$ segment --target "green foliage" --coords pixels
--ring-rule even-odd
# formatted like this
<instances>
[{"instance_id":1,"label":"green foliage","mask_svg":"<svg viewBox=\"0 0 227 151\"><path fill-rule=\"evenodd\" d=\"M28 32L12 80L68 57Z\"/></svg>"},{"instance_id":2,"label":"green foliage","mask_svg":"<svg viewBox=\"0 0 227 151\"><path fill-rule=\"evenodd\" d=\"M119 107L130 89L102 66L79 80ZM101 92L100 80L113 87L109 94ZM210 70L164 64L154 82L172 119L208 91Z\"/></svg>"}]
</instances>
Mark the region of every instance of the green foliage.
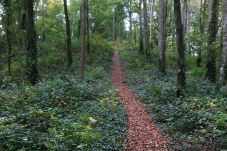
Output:
<instances>
[{"instance_id":1,"label":"green foliage","mask_svg":"<svg viewBox=\"0 0 227 151\"><path fill-rule=\"evenodd\" d=\"M95 79L103 79L105 75L105 71L103 67L99 66L99 67L92 68L90 72L89 73L90 76Z\"/></svg>"},{"instance_id":2,"label":"green foliage","mask_svg":"<svg viewBox=\"0 0 227 151\"><path fill-rule=\"evenodd\" d=\"M101 34L95 33L91 35L90 40L90 51L91 53L89 57L93 63L96 63L102 61L107 61L105 60L110 59L112 54L113 50L111 43L107 40L103 38Z\"/></svg>"},{"instance_id":3,"label":"green foliage","mask_svg":"<svg viewBox=\"0 0 227 151\"><path fill-rule=\"evenodd\" d=\"M125 123L126 121L123 108L119 101L119 99L116 92L112 86L110 80L105 76L100 80L89 77L83 82L72 75L66 74L56 76L53 80L40 82L36 86L32 87L23 85L22 86L11 84L6 90L0 90L0 117L0 150L74 150L76 149L85 151L96 150L118 150L122 149L121 143L125 136Z\"/></svg>"},{"instance_id":4,"label":"green foliage","mask_svg":"<svg viewBox=\"0 0 227 151\"><path fill-rule=\"evenodd\" d=\"M206 72L206 68L204 67L195 67L190 70L186 72L191 75L203 76Z\"/></svg>"},{"instance_id":5,"label":"green foliage","mask_svg":"<svg viewBox=\"0 0 227 151\"><path fill-rule=\"evenodd\" d=\"M170 135L170 139L169 143L171 148L174 150L209 150L213 148L218 149L225 149L227 142L226 138L227 126L226 116L227 98L221 95L216 93L216 89L215 85L205 80L201 76L205 73L205 68L194 68L191 70L187 71L187 86L184 92L184 96L179 98L176 97L176 73L173 71L167 71L167 75L162 75L158 70L154 68L148 70L143 67L134 67L127 65L126 61L122 63L126 71L126 81L135 92L137 92L142 100L146 105L151 115L152 119L160 125L162 129ZM121 53L122 60L127 60L133 57L133 52L126 51Z\"/></svg>"}]
</instances>

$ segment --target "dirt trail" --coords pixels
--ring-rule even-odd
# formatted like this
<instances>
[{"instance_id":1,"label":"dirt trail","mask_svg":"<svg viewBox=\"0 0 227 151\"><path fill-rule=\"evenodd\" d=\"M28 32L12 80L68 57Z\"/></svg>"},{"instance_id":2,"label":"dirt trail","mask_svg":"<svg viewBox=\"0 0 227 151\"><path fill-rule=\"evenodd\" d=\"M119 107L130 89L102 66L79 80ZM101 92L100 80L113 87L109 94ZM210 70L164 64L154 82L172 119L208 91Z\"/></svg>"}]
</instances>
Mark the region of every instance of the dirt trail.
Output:
<instances>
[{"instance_id":1,"label":"dirt trail","mask_svg":"<svg viewBox=\"0 0 227 151\"><path fill-rule=\"evenodd\" d=\"M167 151L167 145L168 137L167 135L163 136L160 132L159 128L153 123L152 122L149 116L139 99L138 95L137 95L123 82L124 80L123 73L121 69L120 61L118 52L115 52L115 53L112 59L113 62L112 67L112 80L115 86L118 90L118 92L125 107L127 118L128 126L127 124L128 131L128 135L126 143L126 151Z\"/></svg>"}]
</instances>

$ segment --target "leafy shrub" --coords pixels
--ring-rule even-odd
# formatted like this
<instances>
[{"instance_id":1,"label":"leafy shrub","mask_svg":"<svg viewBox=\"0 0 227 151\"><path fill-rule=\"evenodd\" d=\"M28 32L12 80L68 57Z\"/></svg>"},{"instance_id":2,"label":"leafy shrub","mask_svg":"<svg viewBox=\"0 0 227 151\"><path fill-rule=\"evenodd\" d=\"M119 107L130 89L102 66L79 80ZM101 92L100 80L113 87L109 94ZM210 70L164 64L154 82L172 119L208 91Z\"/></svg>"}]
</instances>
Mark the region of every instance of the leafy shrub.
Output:
<instances>
[{"instance_id":1,"label":"leafy shrub","mask_svg":"<svg viewBox=\"0 0 227 151\"><path fill-rule=\"evenodd\" d=\"M99 66L99 67L92 68L90 72L89 73L90 76L95 79L103 79L105 75L105 72L103 67Z\"/></svg>"},{"instance_id":2,"label":"leafy shrub","mask_svg":"<svg viewBox=\"0 0 227 151\"><path fill-rule=\"evenodd\" d=\"M102 37L103 36L97 33L93 33L90 38L90 53L89 57L92 63L94 63L102 61L102 62L108 59L110 59L113 52L113 49L111 43L107 40Z\"/></svg>"},{"instance_id":3,"label":"leafy shrub","mask_svg":"<svg viewBox=\"0 0 227 151\"><path fill-rule=\"evenodd\" d=\"M195 67L190 70L186 72L188 73L188 74L200 76L204 75L206 71L206 68L204 67Z\"/></svg>"}]
</instances>

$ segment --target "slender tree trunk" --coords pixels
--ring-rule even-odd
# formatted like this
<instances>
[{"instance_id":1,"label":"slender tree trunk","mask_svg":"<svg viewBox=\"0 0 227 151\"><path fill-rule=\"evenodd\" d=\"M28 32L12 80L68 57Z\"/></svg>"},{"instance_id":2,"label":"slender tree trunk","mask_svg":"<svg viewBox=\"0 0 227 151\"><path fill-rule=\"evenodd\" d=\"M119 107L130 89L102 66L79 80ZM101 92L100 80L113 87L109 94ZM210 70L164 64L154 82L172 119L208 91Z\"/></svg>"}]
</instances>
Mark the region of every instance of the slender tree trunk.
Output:
<instances>
[{"instance_id":1,"label":"slender tree trunk","mask_svg":"<svg viewBox=\"0 0 227 151\"><path fill-rule=\"evenodd\" d=\"M149 29L148 20L147 5L147 1L145 0L143 0L143 13L144 23L143 21L144 27L144 50L146 54L147 57L151 56L150 46L149 37Z\"/></svg>"},{"instance_id":2,"label":"slender tree trunk","mask_svg":"<svg viewBox=\"0 0 227 151\"><path fill-rule=\"evenodd\" d=\"M67 49L68 63L68 67L71 67L72 63L72 57L71 42L71 38L70 29L70 25L68 13L67 4L67 0L64 0L64 11L65 15L66 27L67 44Z\"/></svg>"},{"instance_id":3,"label":"slender tree trunk","mask_svg":"<svg viewBox=\"0 0 227 151\"><path fill-rule=\"evenodd\" d=\"M85 14L86 16L85 15L86 21L86 40L87 44L86 47L88 48L86 48L88 55L90 52L90 45L89 38L90 40L89 29L89 9L88 0L86 0Z\"/></svg>"},{"instance_id":4,"label":"slender tree trunk","mask_svg":"<svg viewBox=\"0 0 227 151\"><path fill-rule=\"evenodd\" d=\"M47 0L42 0L42 14L43 12L42 17L42 34L41 32L42 41L45 41L46 39L46 20L47 6Z\"/></svg>"},{"instance_id":5,"label":"slender tree trunk","mask_svg":"<svg viewBox=\"0 0 227 151\"><path fill-rule=\"evenodd\" d=\"M152 23L154 15L154 10L155 0L149 0L150 6L150 40L152 37L153 28Z\"/></svg>"},{"instance_id":6,"label":"slender tree trunk","mask_svg":"<svg viewBox=\"0 0 227 151\"><path fill-rule=\"evenodd\" d=\"M159 39L158 48L159 51L158 55L159 67L160 72L165 73L165 67L166 69L165 60L165 56L166 40L166 0L159 0L159 19L158 23L159 29L159 36L158 34Z\"/></svg>"},{"instance_id":7,"label":"slender tree trunk","mask_svg":"<svg viewBox=\"0 0 227 151\"><path fill-rule=\"evenodd\" d=\"M143 19L142 15L143 17L142 13L143 15L142 10L142 0L140 0L139 3L139 24L140 28L139 26L140 30L139 43L139 51L142 55L144 52L144 48L143 35L144 35L143 32L143 21L142 17Z\"/></svg>"},{"instance_id":8,"label":"slender tree trunk","mask_svg":"<svg viewBox=\"0 0 227 151\"><path fill-rule=\"evenodd\" d=\"M28 0L30 1L26 1L25 5L26 9L26 22L27 40L27 46L26 63L27 63L26 68L27 66L26 73L27 77L31 84L34 85L38 82L38 75L37 60L37 56L36 39L36 35L34 21L34 12L33 7L34 5L33 0Z\"/></svg>"},{"instance_id":9,"label":"slender tree trunk","mask_svg":"<svg viewBox=\"0 0 227 151\"><path fill-rule=\"evenodd\" d=\"M174 11L175 17L176 35L176 43L178 58L178 72L177 76L178 92L179 93L181 92L184 87L185 89L185 59L184 61L185 53L184 35L183 32L183 26L181 18L181 7L180 0L174 0Z\"/></svg>"},{"instance_id":10,"label":"slender tree trunk","mask_svg":"<svg viewBox=\"0 0 227 151\"><path fill-rule=\"evenodd\" d=\"M189 28L189 8L190 0L184 0L183 11L182 19L183 25L183 31L184 35L188 32Z\"/></svg>"},{"instance_id":11,"label":"slender tree trunk","mask_svg":"<svg viewBox=\"0 0 227 151\"><path fill-rule=\"evenodd\" d=\"M206 74L206 78L210 80L211 82L215 82L216 80L216 51L213 45L216 40L217 29L218 15L218 8L219 0L210 0L209 3L209 23L208 32L209 36L208 41L207 61L206 66L207 70Z\"/></svg>"},{"instance_id":12,"label":"slender tree trunk","mask_svg":"<svg viewBox=\"0 0 227 151\"><path fill-rule=\"evenodd\" d=\"M113 2L113 25L112 38L114 42L116 40L115 35L116 35L115 31L116 23L115 24L116 20L116 16L115 9L115 5Z\"/></svg>"},{"instance_id":13,"label":"slender tree trunk","mask_svg":"<svg viewBox=\"0 0 227 151\"><path fill-rule=\"evenodd\" d=\"M221 58L220 75L219 79L222 85L223 85L227 86L227 6L226 8L227 4L227 0L222 0L222 5L223 13L222 11L223 19L222 36L222 43Z\"/></svg>"},{"instance_id":14,"label":"slender tree trunk","mask_svg":"<svg viewBox=\"0 0 227 151\"><path fill-rule=\"evenodd\" d=\"M204 0L200 0L200 19L199 20L200 24L199 22L200 28L200 33L202 37L204 34L204 26L205 22L204 24L204 18L205 16L203 12L204 12L204 2L205 4ZM198 51L197 63L197 67L201 67L202 55L202 51L200 48Z\"/></svg>"},{"instance_id":15,"label":"slender tree trunk","mask_svg":"<svg viewBox=\"0 0 227 151\"><path fill-rule=\"evenodd\" d=\"M74 29L76 17L77 10L75 6L74 14L73 14L72 27L71 38L73 38L74 34Z\"/></svg>"},{"instance_id":16,"label":"slender tree trunk","mask_svg":"<svg viewBox=\"0 0 227 151\"><path fill-rule=\"evenodd\" d=\"M80 70L80 75L82 80L84 77L84 70L85 58L85 54L87 50L87 37L86 33L87 27L86 23L87 21L86 14L87 0L82 0L81 9L81 20L80 39L80 65L81 65Z\"/></svg>"},{"instance_id":17,"label":"slender tree trunk","mask_svg":"<svg viewBox=\"0 0 227 151\"><path fill-rule=\"evenodd\" d=\"M133 1L129 0L129 6L128 10L129 16L129 40L131 46L132 43L132 2Z\"/></svg>"},{"instance_id":18,"label":"slender tree trunk","mask_svg":"<svg viewBox=\"0 0 227 151\"><path fill-rule=\"evenodd\" d=\"M11 59L12 43L12 31L11 33L12 29L12 17L11 12L12 14L11 9L11 0L7 0L5 1L6 3L6 20L7 24L6 31L6 35L8 50L8 75L11 76Z\"/></svg>"}]
</instances>

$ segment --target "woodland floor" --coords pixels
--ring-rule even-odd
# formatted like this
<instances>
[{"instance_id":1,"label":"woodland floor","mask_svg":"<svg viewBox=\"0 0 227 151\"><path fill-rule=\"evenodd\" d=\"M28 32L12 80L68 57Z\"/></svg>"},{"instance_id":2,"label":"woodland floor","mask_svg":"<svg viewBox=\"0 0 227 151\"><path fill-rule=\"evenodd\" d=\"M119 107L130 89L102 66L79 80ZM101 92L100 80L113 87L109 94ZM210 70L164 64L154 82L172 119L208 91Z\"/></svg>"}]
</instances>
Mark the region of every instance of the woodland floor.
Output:
<instances>
[{"instance_id":1,"label":"woodland floor","mask_svg":"<svg viewBox=\"0 0 227 151\"><path fill-rule=\"evenodd\" d=\"M118 52L115 52L115 53L112 59L113 62L112 67L112 80L115 86L116 87L123 104L124 104L127 117L127 123L128 134L126 142L126 146L125 150L136 151L166 151L167 149L168 135L163 135L160 130L151 120L148 113L147 112L140 100L137 94L136 94L125 84L124 79L123 72L121 69L120 60Z\"/></svg>"}]
</instances>

